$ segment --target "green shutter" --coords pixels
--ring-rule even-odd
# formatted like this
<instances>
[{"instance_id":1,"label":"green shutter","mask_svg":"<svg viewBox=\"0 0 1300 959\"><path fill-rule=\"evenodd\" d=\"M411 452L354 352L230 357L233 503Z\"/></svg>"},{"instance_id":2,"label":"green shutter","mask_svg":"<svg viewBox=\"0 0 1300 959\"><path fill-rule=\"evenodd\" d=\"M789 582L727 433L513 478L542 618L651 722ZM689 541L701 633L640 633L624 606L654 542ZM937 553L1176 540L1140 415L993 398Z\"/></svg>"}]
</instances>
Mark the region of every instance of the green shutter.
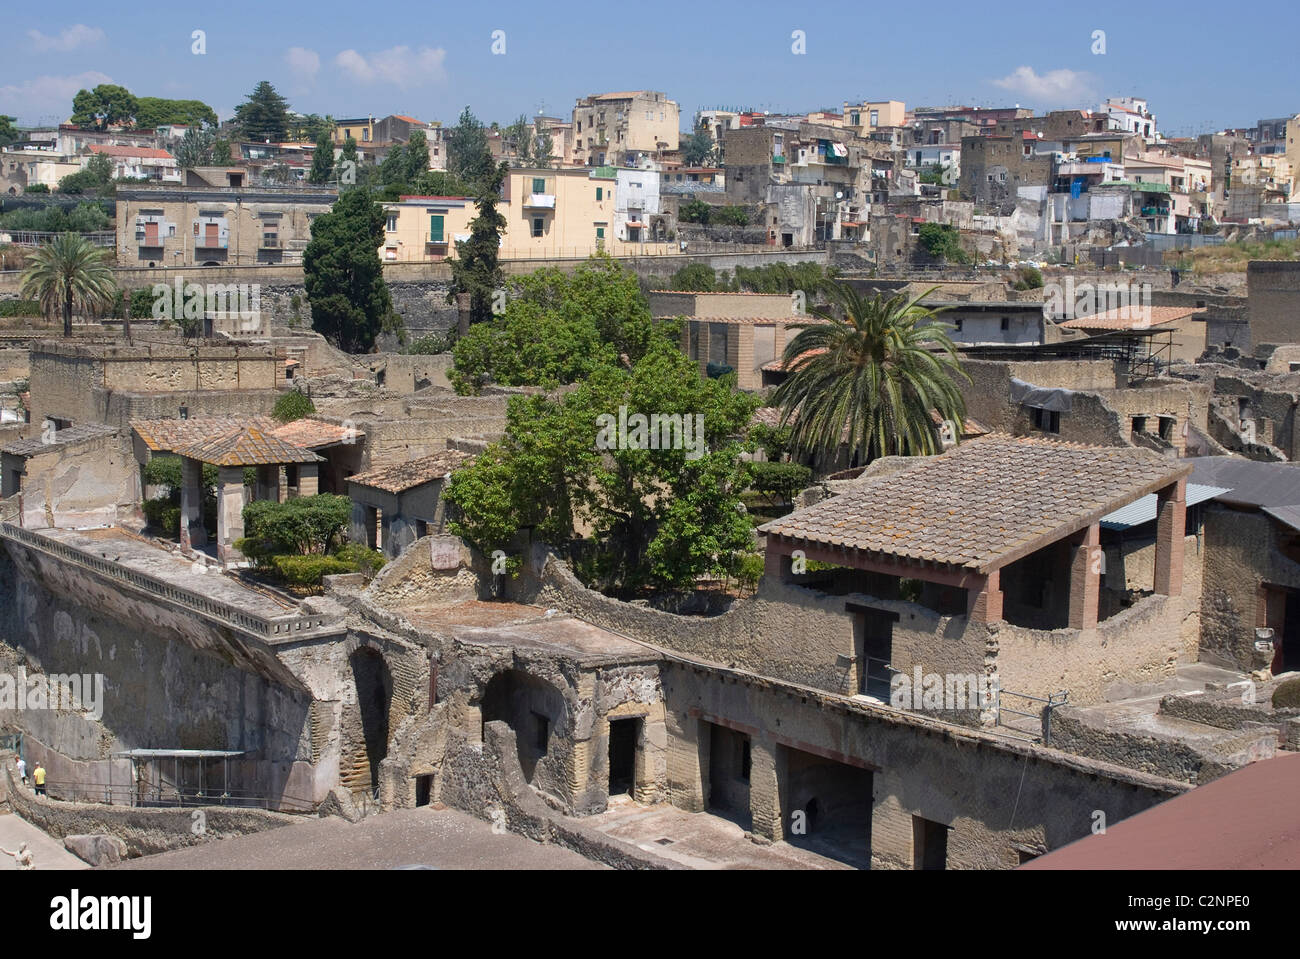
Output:
<instances>
[{"instance_id":1,"label":"green shutter","mask_svg":"<svg viewBox=\"0 0 1300 959\"><path fill-rule=\"evenodd\" d=\"M437 243L443 242L444 238L444 217L441 215L431 215L430 220L430 241Z\"/></svg>"},{"instance_id":2,"label":"green shutter","mask_svg":"<svg viewBox=\"0 0 1300 959\"><path fill-rule=\"evenodd\" d=\"M596 198L597 202L601 202L603 199L603 187L596 187Z\"/></svg>"},{"instance_id":3,"label":"green shutter","mask_svg":"<svg viewBox=\"0 0 1300 959\"><path fill-rule=\"evenodd\" d=\"M536 194L545 194L545 178L533 178L533 185L532 192Z\"/></svg>"},{"instance_id":4,"label":"green shutter","mask_svg":"<svg viewBox=\"0 0 1300 959\"><path fill-rule=\"evenodd\" d=\"M604 227L596 227L596 233L597 239L604 239Z\"/></svg>"}]
</instances>

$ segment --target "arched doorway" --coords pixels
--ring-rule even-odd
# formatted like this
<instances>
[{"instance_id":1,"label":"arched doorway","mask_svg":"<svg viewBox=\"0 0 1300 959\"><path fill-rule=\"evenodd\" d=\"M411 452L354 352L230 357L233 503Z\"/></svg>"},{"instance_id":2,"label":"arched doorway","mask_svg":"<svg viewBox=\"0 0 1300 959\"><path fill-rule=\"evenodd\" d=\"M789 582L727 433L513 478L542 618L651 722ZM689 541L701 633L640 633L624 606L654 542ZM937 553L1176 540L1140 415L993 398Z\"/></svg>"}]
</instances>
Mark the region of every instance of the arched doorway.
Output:
<instances>
[{"instance_id":1,"label":"arched doorway","mask_svg":"<svg viewBox=\"0 0 1300 959\"><path fill-rule=\"evenodd\" d=\"M565 727L566 708L563 695L553 684L519 670L512 669L496 674L488 683L483 694L481 712L483 724L501 719L515 731L519 761L525 777L530 784L534 783L538 766L552 751L552 736Z\"/></svg>"},{"instance_id":2,"label":"arched doorway","mask_svg":"<svg viewBox=\"0 0 1300 959\"><path fill-rule=\"evenodd\" d=\"M379 764L387 755L389 731L389 713L392 699L393 681L388 665L378 651L364 645L351 655L350 662L357 699L357 710L360 736L353 736L353 747L350 751L350 767L341 770L343 781L354 791L363 790L373 795L379 785Z\"/></svg>"}]
</instances>

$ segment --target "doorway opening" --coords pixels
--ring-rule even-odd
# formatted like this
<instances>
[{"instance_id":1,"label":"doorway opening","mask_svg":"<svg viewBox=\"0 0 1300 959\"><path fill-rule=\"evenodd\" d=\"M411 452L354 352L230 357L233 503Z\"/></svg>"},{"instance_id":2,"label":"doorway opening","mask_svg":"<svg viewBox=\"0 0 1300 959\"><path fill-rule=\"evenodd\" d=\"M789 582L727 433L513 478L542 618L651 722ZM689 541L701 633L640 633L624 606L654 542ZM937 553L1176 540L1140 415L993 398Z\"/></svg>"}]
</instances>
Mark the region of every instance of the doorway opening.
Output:
<instances>
[{"instance_id":1,"label":"doorway opening","mask_svg":"<svg viewBox=\"0 0 1300 959\"><path fill-rule=\"evenodd\" d=\"M632 796L635 785L635 771L637 744L639 736L641 720L636 718L611 720L609 724L609 796L624 795Z\"/></svg>"}]
</instances>

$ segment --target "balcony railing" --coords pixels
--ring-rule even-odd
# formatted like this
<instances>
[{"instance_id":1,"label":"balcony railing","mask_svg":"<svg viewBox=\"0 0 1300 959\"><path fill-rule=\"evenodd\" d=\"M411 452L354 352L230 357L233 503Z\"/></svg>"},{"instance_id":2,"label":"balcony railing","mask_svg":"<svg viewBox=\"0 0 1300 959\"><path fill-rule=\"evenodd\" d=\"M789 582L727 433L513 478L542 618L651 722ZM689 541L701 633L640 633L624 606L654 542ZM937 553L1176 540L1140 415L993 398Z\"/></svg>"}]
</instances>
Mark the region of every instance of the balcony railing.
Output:
<instances>
[{"instance_id":1,"label":"balcony railing","mask_svg":"<svg viewBox=\"0 0 1300 959\"><path fill-rule=\"evenodd\" d=\"M228 249L228 237L212 237L196 236L194 239L194 249Z\"/></svg>"},{"instance_id":2,"label":"balcony railing","mask_svg":"<svg viewBox=\"0 0 1300 959\"><path fill-rule=\"evenodd\" d=\"M429 244L445 245L449 242L445 233L440 233L430 232L427 236L426 243Z\"/></svg>"}]
</instances>

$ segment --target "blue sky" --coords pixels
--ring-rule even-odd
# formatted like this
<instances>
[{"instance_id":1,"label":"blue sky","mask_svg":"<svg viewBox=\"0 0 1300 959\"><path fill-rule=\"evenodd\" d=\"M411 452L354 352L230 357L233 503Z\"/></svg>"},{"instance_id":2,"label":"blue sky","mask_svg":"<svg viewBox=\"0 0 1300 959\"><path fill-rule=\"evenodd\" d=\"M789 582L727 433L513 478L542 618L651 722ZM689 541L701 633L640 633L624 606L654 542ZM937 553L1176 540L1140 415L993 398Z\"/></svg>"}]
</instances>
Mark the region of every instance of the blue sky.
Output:
<instances>
[{"instance_id":1,"label":"blue sky","mask_svg":"<svg viewBox=\"0 0 1300 959\"><path fill-rule=\"evenodd\" d=\"M595 92L646 88L663 90L681 104L684 121L701 106L737 106L780 111L836 107L845 99L902 99L910 106L956 103L1054 108L1094 106L1107 95L1144 95L1168 135L1187 135L1300 112L1300 70L1279 44L1300 29L1300 7L1276 3L1261 17L1231 16L1232 8L1200 0L1140 5L1102 1L1064 6L1050 0L985 4L936 0L920 4L816 3L718 0L689 6L678 4L421 3L396 0L381 4L228 0L195 14L143 0L115 6L70 0L57 5L11 10L0 44L0 110L28 125L66 119L77 88L112 81L140 95L203 99L225 119L259 80L269 79L297 110L336 116L401 113L452 123L466 103L484 120L508 122L522 112L567 115L576 97ZM205 32L206 54L192 53L194 30ZM505 54L493 54L493 31L504 31ZM795 30L803 31L805 54L792 53ZM1093 54L1096 30L1104 31L1105 53Z\"/></svg>"}]
</instances>

